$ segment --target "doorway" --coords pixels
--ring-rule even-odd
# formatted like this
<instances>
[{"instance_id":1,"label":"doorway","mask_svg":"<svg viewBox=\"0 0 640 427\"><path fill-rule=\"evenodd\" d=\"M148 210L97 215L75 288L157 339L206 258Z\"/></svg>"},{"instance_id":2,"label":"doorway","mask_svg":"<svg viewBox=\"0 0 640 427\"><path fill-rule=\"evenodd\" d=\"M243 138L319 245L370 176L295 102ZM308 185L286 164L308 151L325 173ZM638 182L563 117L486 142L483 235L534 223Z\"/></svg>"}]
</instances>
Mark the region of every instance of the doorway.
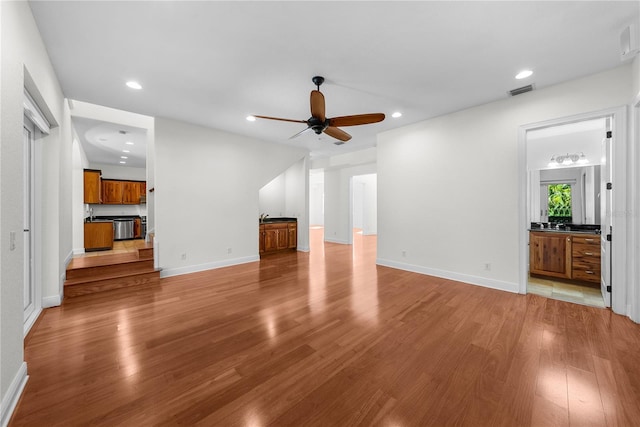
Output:
<instances>
[{"instance_id":1,"label":"doorway","mask_svg":"<svg viewBox=\"0 0 640 427\"><path fill-rule=\"evenodd\" d=\"M625 171L619 171L625 147L616 146L615 140L624 141L624 109L614 109L606 111L524 126L520 130L520 183L521 193L520 216L520 293L540 293L553 298L591 305L599 305L579 300L582 285L591 290L591 297L601 295L602 306L612 306L624 300L624 296L609 292L618 274L611 264L619 262L612 258L612 241L607 237L613 233L614 221L612 214L617 208L615 193L606 186ZM532 253L540 250L541 244L539 240L529 240L541 235L543 226L549 231L563 234L565 244L566 264L558 266L554 277L541 277L552 282L560 283L565 289L536 289L537 283L531 280L530 271L539 273L539 268ZM549 187L556 191L560 188L573 196L573 204L560 213L560 217L550 217L549 206L544 203L550 198ZM585 253L599 252L598 270L592 268L582 275L576 273L579 263L572 260L572 256L581 256L580 251L586 240L596 248ZM617 179L619 194L624 194L624 179ZM617 224L616 231L623 232L624 224ZM587 273L592 275L586 283L582 280ZM588 145L584 142L587 135L591 135ZM572 238L577 243L572 250Z\"/></svg>"},{"instance_id":2,"label":"doorway","mask_svg":"<svg viewBox=\"0 0 640 427\"><path fill-rule=\"evenodd\" d=\"M36 142L39 136L39 130L25 114L23 121L23 231L22 239L23 243L23 311L24 333L26 335L37 318L41 310L41 289L37 281L36 266L36 239L37 231L35 221L36 204L35 191L35 173L36 169L35 164ZM15 245L15 236L11 235L11 245Z\"/></svg>"}]
</instances>

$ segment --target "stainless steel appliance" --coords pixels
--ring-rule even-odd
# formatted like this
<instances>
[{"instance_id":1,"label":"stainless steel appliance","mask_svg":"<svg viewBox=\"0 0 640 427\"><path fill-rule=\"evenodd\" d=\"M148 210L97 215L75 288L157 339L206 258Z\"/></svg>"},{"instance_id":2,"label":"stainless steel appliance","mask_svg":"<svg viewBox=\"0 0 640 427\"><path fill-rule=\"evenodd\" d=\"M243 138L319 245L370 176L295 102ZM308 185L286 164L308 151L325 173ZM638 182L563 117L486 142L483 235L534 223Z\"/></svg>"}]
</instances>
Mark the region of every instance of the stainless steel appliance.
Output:
<instances>
[{"instance_id":1,"label":"stainless steel appliance","mask_svg":"<svg viewBox=\"0 0 640 427\"><path fill-rule=\"evenodd\" d=\"M145 216L141 216L141 237L144 239L146 239L147 226L147 217Z\"/></svg>"},{"instance_id":2,"label":"stainless steel appliance","mask_svg":"<svg viewBox=\"0 0 640 427\"><path fill-rule=\"evenodd\" d=\"M133 239L134 235L134 219L113 219L114 235L114 240L120 240Z\"/></svg>"}]
</instances>

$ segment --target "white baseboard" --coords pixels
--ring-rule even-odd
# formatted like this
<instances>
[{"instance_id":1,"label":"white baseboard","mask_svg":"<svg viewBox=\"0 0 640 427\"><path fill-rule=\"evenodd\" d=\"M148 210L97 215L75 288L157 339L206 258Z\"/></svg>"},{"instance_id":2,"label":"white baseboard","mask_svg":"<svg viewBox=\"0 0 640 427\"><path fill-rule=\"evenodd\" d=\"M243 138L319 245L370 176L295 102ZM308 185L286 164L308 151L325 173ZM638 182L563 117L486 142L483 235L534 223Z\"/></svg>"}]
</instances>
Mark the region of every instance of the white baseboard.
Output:
<instances>
[{"instance_id":1,"label":"white baseboard","mask_svg":"<svg viewBox=\"0 0 640 427\"><path fill-rule=\"evenodd\" d=\"M72 250L72 255L81 255L85 253L85 249L83 248L77 248Z\"/></svg>"},{"instance_id":2,"label":"white baseboard","mask_svg":"<svg viewBox=\"0 0 640 427\"><path fill-rule=\"evenodd\" d=\"M29 332L42 312L42 308L41 308L34 310L32 314L29 317L24 323L23 328L23 336L27 337L26 336Z\"/></svg>"},{"instance_id":3,"label":"white baseboard","mask_svg":"<svg viewBox=\"0 0 640 427\"><path fill-rule=\"evenodd\" d=\"M42 300L42 308L48 308L53 307L60 306L63 298L62 295L55 295L53 296L43 297Z\"/></svg>"},{"instance_id":4,"label":"white baseboard","mask_svg":"<svg viewBox=\"0 0 640 427\"><path fill-rule=\"evenodd\" d=\"M375 264L388 267L447 279L484 287L514 293L519 293L519 283L513 283L477 276L437 269L397 262L395 261L377 258Z\"/></svg>"},{"instance_id":5,"label":"white baseboard","mask_svg":"<svg viewBox=\"0 0 640 427\"><path fill-rule=\"evenodd\" d=\"M250 256L246 257L238 258L228 260L218 261L207 263L183 267L165 269L164 266L161 272L161 278L198 272L220 268L230 266L238 265L252 262L256 262L260 260L259 256Z\"/></svg>"},{"instance_id":6,"label":"white baseboard","mask_svg":"<svg viewBox=\"0 0 640 427\"><path fill-rule=\"evenodd\" d=\"M298 246L297 249L297 251L304 252L309 252L310 250L310 248L308 246L304 247Z\"/></svg>"},{"instance_id":7,"label":"white baseboard","mask_svg":"<svg viewBox=\"0 0 640 427\"><path fill-rule=\"evenodd\" d=\"M350 244L348 241L340 239L334 239L329 237L325 237L324 241L326 242L333 243L348 245Z\"/></svg>"},{"instance_id":8,"label":"white baseboard","mask_svg":"<svg viewBox=\"0 0 640 427\"><path fill-rule=\"evenodd\" d=\"M0 426L4 427L8 426L10 419L17 404L28 379L26 362L23 362L10 385L3 399L2 400L0 412L2 415L0 422Z\"/></svg>"}]
</instances>

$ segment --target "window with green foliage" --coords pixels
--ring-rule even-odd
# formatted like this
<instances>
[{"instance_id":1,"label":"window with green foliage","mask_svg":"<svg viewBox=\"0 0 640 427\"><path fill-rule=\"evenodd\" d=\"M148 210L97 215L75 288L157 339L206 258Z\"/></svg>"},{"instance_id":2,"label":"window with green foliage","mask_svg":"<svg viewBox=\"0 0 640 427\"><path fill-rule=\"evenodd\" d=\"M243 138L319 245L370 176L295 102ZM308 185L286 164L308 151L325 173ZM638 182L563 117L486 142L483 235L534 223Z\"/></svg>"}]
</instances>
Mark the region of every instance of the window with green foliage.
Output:
<instances>
[{"instance_id":1,"label":"window with green foliage","mask_svg":"<svg viewBox=\"0 0 640 427\"><path fill-rule=\"evenodd\" d=\"M567 184L550 184L548 187L548 215L550 221L559 222L570 222L572 215L572 198L571 185Z\"/></svg>"}]
</instances>

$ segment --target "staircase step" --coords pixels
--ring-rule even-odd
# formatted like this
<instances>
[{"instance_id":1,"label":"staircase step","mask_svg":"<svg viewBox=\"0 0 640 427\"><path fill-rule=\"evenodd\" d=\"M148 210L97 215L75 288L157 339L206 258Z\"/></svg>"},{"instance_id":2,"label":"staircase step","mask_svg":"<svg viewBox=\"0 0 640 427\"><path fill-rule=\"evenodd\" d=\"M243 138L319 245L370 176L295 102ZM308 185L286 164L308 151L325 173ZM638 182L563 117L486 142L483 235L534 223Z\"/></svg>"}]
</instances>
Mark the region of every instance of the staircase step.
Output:
<instances>
[{"instance_id":1,"label":"staircase step","mask_svg":"<svg viewBox=\"0 0 640 427\"><path fill-rule=\"evenodd\" d=\"M91 265L91 264L80 266L74 265L66 270L66 280L75 280L79 279L94 280L103 276L110 277L127 275L145 271L153 270L154 266L153 259L140 260L136 258L113 264Z\"/></svg>"},{"instance_id":2,"label":"staircase step","mask_svg":"<svg viewBox=\"0 0 640 427\"><path fill-rule=\"evenodd\" d=\"M102 276L96 280L74 281L65 280L64 291L64 297L73 297L101 292L128 287L147 285L155 285L159 284L160 278L160 270L153 269L150 271L145 271L132 273L127 275L123 275L110 277Z\"/></svg>"},{"instance_id":3,"label":"staircase step","mask_svg":"<svg viewBox=\"0 0 640 427\"><path fill-rule=\"evenodd\" d=\"M144 248L139 248L138 251L138 258L142 260L143 259L153 259L154 255L153 247L146 247Z\"/></svg>"}]
</instances>

